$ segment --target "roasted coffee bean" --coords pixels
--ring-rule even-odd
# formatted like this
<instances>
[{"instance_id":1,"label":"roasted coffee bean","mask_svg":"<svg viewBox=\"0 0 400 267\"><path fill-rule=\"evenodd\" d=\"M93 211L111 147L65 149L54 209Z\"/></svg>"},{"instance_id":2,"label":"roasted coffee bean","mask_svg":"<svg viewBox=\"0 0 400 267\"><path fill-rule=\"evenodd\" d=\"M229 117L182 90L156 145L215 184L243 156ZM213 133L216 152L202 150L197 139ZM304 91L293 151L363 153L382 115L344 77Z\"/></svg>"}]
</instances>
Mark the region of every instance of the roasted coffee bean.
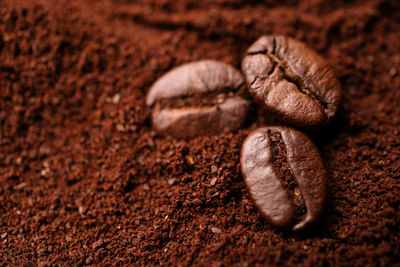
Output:
<instances>
[{"instance_id":1,"label":"roasted coffee bean","mask_svg":"<svg viewBox=\"0 0 400 267\"><path fill-rule=\"evenodd\" d=\"M231 130L236 130L245 124L251 107L251 101L245 98L247 91L245 83L240 72L230 65L212 60L204 60L196 62L188 63L174 69L167 73L154 83L147 96L146 105L154 107L152 115L152 126L160 133L174 136L178 138L187 138L204 135L213 135L221 133L227 128Z\"/></svg>"},{"instance_id":2,"label":"roasted coffee bean","mask_svg":"<svg viewBox=\"0 0 400 267\"><path fill-rule=\"evenodd\" d=\"M241 170L251 198L262 215L272 224L280 228L290 228L295 231L302 230L315 223L322 213L326 194L326 184L325 171L320 156L316 147L306 135L292 128L276 126L260 128L249 135L242 146L241 155Z\"/></svg>"},{"instance_id":3,"label":"roasted coffee bean","mask_svg":"<svg viewBox=\"0 0 400 267\"><path fill-rule=\"evenodd\" d=\"M256 101L268 111L286 123L304 128L317 128L329 122L336 113L341 97L341 91L339 82L335 76L334 72L327 62L314 51L302 43L291 38L282 36L262 36L249 48L245 57L242 63L242 68L249 87L250 93Z\"/></svg>"}]
</instances>

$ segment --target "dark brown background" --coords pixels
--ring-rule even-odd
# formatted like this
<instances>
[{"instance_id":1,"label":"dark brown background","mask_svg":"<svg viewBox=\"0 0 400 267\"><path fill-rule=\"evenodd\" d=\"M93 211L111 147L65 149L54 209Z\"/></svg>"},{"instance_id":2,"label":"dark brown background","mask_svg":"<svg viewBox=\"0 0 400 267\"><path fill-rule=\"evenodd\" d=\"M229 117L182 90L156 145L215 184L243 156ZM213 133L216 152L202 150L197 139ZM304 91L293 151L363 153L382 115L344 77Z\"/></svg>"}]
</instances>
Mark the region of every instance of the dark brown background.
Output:
<instances>
[{"instance_id":1,"label":"dark brown background","mask_svg":"<svg viewBox=\"0 0 400 267\"><path fill-rule=\"evenodd\" d=\"M242 1L230 0L208 1L187 0L113 1L17 1L2 0L0 7L0 262L13 265L31 263L36 265L73 264L164 264L228 266L232 264L309 265L399 265L400 141L400 1L284 1ZM280 232L269 226L250 202L238 165L241 144L249 132L259 126L259 122L237 132L185 141L156 136L149 123L149 113L144 104L145 95L150 85L167 70L186 62L208 58L221 60L239 67L246 48L261 34L285 34L303 41L316 50L333 66L343 87L343 106L336 120L323 130L309 134L318 145L328 173L330 193L327 212L319 227L310 233L298 235Z\"/></svg>"}]
</instances>

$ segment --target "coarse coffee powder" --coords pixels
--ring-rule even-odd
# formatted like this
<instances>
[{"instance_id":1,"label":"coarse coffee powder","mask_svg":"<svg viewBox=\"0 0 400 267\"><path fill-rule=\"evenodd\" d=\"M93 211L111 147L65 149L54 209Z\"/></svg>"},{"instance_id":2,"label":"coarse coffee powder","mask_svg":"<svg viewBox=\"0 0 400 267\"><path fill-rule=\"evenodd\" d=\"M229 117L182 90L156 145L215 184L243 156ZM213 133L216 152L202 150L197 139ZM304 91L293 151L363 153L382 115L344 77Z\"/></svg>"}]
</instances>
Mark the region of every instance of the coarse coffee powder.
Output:
<instances>
[{"instance_id":1,"label":"coarse coffee powder","mask_svg":"<svg viewBox=\"0 0 400 267\"><path fill-rule=\"evenodd\" d=\"M336 1L291 1L243 2L234 0L200 1L148 0L88 1L50 1L0 0L0 263L8 265L184 265L267 265L271 266L316 265L395 265L399 263L400 143L400 5L396 0ZM152 84L166 72L185 63L211 58L240 68L247 48L261 36L276 34L289 36L311 47L334 68L342 88L343 102L335 118L323 129L306 133L318 148L325 168L328 184L327 209L317 227L308 232L297 234L281 232L266 222L250 200L239 166L241 144L252 131L269 123L267 117L254 116L252 124L240 130L219 135L183 140L160 136L151 128L151 110L146 106L145 97Z\"/></svg>"}]
</instances>

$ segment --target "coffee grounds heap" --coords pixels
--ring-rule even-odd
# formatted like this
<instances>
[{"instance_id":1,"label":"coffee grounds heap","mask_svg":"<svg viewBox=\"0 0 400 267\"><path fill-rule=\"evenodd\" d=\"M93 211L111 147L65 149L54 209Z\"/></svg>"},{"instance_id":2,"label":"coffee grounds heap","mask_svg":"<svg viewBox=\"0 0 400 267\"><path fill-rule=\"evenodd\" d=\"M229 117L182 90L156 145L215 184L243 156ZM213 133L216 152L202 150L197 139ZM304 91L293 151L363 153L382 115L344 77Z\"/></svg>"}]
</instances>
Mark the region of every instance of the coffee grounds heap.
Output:
<instances>
[{"instance_id":1,"label":"coffee grounds heap","mask_svg":"<svg viewBox=\"0 0 400 267\"><path fill-rule=\"evenodd\" d=\"M157 264L203 265L262 264L274 266L307 265L393 265L399 262L400 144L400 46L400 9L398 1L376 0L346 2L290 1L283 7L280 1L270 1L267 5L224 0L195 2L165 0L114 1L17 1L0 1L0 259L3 264L66 265ZM293 235L280 232L265 222L250 200L238 166L240 147L247 135L264 123L258 115L248 128L218 136L196 138L186 141L156 135L151 128L151 113L145 103L145 96L152 83L167 71L186 62L207 58L229 63L239 69L241 60L247 49L259 36L273 33L290 36L311 46L334 67L343 90L343 106L327 128L308 134L318 147L326 169L329 192L325 218L312 233Z\"/></svg>"}]
</instances>

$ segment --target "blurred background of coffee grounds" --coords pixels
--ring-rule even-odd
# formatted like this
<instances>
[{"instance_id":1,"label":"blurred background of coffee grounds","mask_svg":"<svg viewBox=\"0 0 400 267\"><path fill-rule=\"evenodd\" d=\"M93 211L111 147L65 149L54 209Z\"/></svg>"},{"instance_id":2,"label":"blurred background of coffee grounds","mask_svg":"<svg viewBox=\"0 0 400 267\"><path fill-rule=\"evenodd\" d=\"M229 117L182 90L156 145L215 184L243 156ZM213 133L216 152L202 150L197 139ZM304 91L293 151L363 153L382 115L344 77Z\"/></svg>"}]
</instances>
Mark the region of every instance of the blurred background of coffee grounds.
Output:
<instances>
[{"instance_id":1,"label":"blurred background of coffee grounds","mask_svg":"<svg viewBox=\"0 0 400 267\"><path fill-rule=\"evenodd\" d=\"M60 264L75 265L145 264L216 265L247 264L286 265L393 265L399 262L400 142L400 1L288 1L282 6L280 1L177 1L173 0L131 1L126 0L106 1L19 1L2 0L0 7L0 263L12 265L34 264L40 266ZM248 46L261 34L288 34L317 50L335 69L343 88L343 106L336 119L326 129L308 134L318 146L328 173L329 197L325 218L313 232L296 235L277 231L262 218L250 200L239 170L239 154L242 142L249 132L262 124L264 119L255 118L254 123L238 132L183 141L157 136L151 128L145 95L151 84L168 70L186 62L203 59L221 60L238 68Z\"/></svg>"}]
</instances>

